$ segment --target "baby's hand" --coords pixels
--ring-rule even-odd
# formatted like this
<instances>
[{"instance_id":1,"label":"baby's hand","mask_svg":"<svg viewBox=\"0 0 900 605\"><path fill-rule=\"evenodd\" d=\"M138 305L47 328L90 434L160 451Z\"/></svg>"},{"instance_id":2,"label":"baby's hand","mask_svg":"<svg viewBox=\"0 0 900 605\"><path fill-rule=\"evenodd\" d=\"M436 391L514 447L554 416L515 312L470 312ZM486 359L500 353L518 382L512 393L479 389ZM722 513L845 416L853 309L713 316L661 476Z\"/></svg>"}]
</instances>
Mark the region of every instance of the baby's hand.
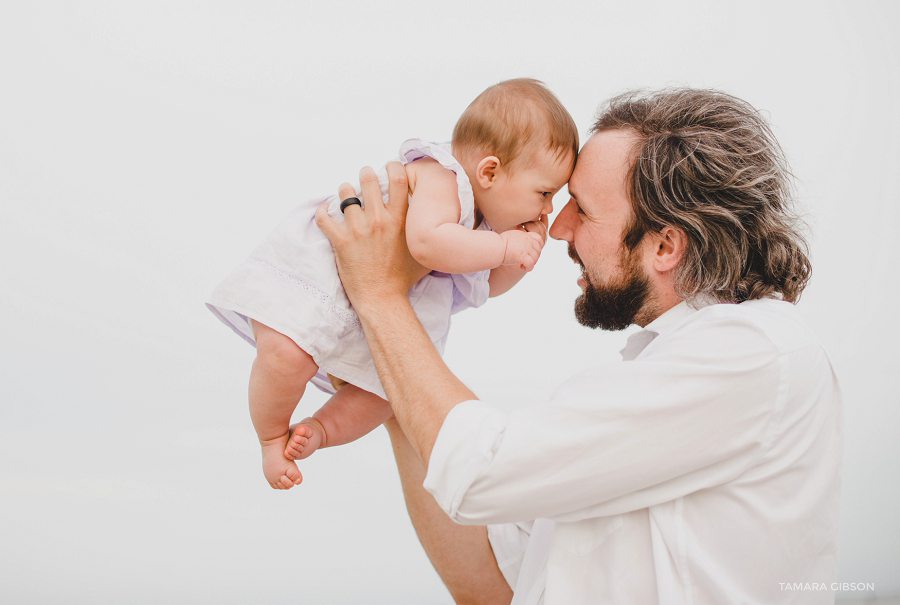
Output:
<instances>
[{"instance_id":1,"label":"baby's hand","mask_svg":"<svg viewBox=\"0 0 900 605\"><path fill-rule=\"evenodd\" d=\"M542 243L546 244L548 232L548 221L549 223L548 215L542 214L539 219L527 222L522 225L523 229L526 231L539 234L542 239Z\"/></svg>"},{"instance_id":2,"label":"baby's hand","mask_svg":"<svg viewBox=\"0 0 900 605\"><path fill-rule=\"evenodd\" d=\"M500 234L504 241L506 248L503 265L517 265L526 271L532 271L540 255L543 244L542 238L538 233L528 232L516 229L511 229Z\"/></svg>"}]
</instances>

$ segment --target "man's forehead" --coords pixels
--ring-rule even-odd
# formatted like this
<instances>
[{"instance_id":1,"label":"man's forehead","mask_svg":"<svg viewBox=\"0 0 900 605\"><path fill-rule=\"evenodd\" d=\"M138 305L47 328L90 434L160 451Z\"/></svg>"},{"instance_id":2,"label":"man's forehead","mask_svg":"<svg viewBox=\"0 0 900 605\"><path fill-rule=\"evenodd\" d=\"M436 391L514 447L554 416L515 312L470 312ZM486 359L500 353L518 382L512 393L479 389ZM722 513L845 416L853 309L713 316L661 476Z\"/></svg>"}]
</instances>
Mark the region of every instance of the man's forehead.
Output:
<instances>
[{"instance_id":1,"label":"man's forehead","mask_svg":"<svg viewBox=\"0 0 900 605\"><path fill-rule=\"evenodd\" d=\"M595 133L586 141L579 154L577 163L568 186L569 191L575 197L585 194L589 188L623 185L632 160L632 152L638 136L629 130L611 130Z\"/></svg>"}]
</instances>

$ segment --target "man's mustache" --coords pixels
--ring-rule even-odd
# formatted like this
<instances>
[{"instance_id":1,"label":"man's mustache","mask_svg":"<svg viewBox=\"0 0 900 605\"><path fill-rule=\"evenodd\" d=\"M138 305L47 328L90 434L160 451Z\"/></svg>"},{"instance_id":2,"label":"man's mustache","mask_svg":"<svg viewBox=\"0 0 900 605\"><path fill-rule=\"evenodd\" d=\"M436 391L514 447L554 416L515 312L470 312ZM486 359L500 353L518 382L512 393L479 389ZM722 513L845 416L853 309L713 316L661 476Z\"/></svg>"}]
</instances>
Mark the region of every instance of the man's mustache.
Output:
<instances>
[{"instance_id":1,"label":"man's mustache","mask_svg":"<svg viewBox=\"0 0 900 605\"><path fill-rule=\"evenodd\" d=\"M571 259L576 263L584 270L585 268L584 264L571 244L568 244L568 254Z\"/></svg>"}]
</instances>

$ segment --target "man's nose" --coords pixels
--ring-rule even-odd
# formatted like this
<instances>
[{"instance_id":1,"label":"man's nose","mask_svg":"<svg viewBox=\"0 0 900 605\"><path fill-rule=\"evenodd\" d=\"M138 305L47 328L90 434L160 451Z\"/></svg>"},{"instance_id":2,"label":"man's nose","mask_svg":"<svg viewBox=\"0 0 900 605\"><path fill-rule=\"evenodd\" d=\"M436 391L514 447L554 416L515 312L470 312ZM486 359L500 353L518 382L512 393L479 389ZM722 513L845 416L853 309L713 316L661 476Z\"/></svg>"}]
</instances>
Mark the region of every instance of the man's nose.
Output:
<instances>
[{"instance_id":1,"label":"man's nose","mask_svg":"<svg viewBox=\"0 0 900 605\"><path fill-rule=\"evenodd\" d=\"M562 209L550 227L548 234L551 238L559 240L572 241L572 235L571 220L574 215L574 201L570 200Z\"/></svg>"}]
</instances>

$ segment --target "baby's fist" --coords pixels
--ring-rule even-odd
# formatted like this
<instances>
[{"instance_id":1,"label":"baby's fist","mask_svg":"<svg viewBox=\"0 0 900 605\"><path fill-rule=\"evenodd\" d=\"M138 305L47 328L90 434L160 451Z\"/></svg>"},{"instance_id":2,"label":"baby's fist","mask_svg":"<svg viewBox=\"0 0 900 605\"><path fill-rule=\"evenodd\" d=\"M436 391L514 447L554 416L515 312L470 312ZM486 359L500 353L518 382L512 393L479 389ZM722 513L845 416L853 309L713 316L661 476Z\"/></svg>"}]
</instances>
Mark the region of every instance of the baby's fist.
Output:
<instances>
[{"instance_id":1,"label":"baby's fist","mask_svg":"<svg viewBox=\"0 0 900 605\"><path fill-rule=\"evenodd\" d=\"M540 255L543 244L543 240L538 233L528 232L516 229L511 229L500 234L506 245L503 265L517 265L526 271L532 271Z\"/></svg>"}]
</instances>

